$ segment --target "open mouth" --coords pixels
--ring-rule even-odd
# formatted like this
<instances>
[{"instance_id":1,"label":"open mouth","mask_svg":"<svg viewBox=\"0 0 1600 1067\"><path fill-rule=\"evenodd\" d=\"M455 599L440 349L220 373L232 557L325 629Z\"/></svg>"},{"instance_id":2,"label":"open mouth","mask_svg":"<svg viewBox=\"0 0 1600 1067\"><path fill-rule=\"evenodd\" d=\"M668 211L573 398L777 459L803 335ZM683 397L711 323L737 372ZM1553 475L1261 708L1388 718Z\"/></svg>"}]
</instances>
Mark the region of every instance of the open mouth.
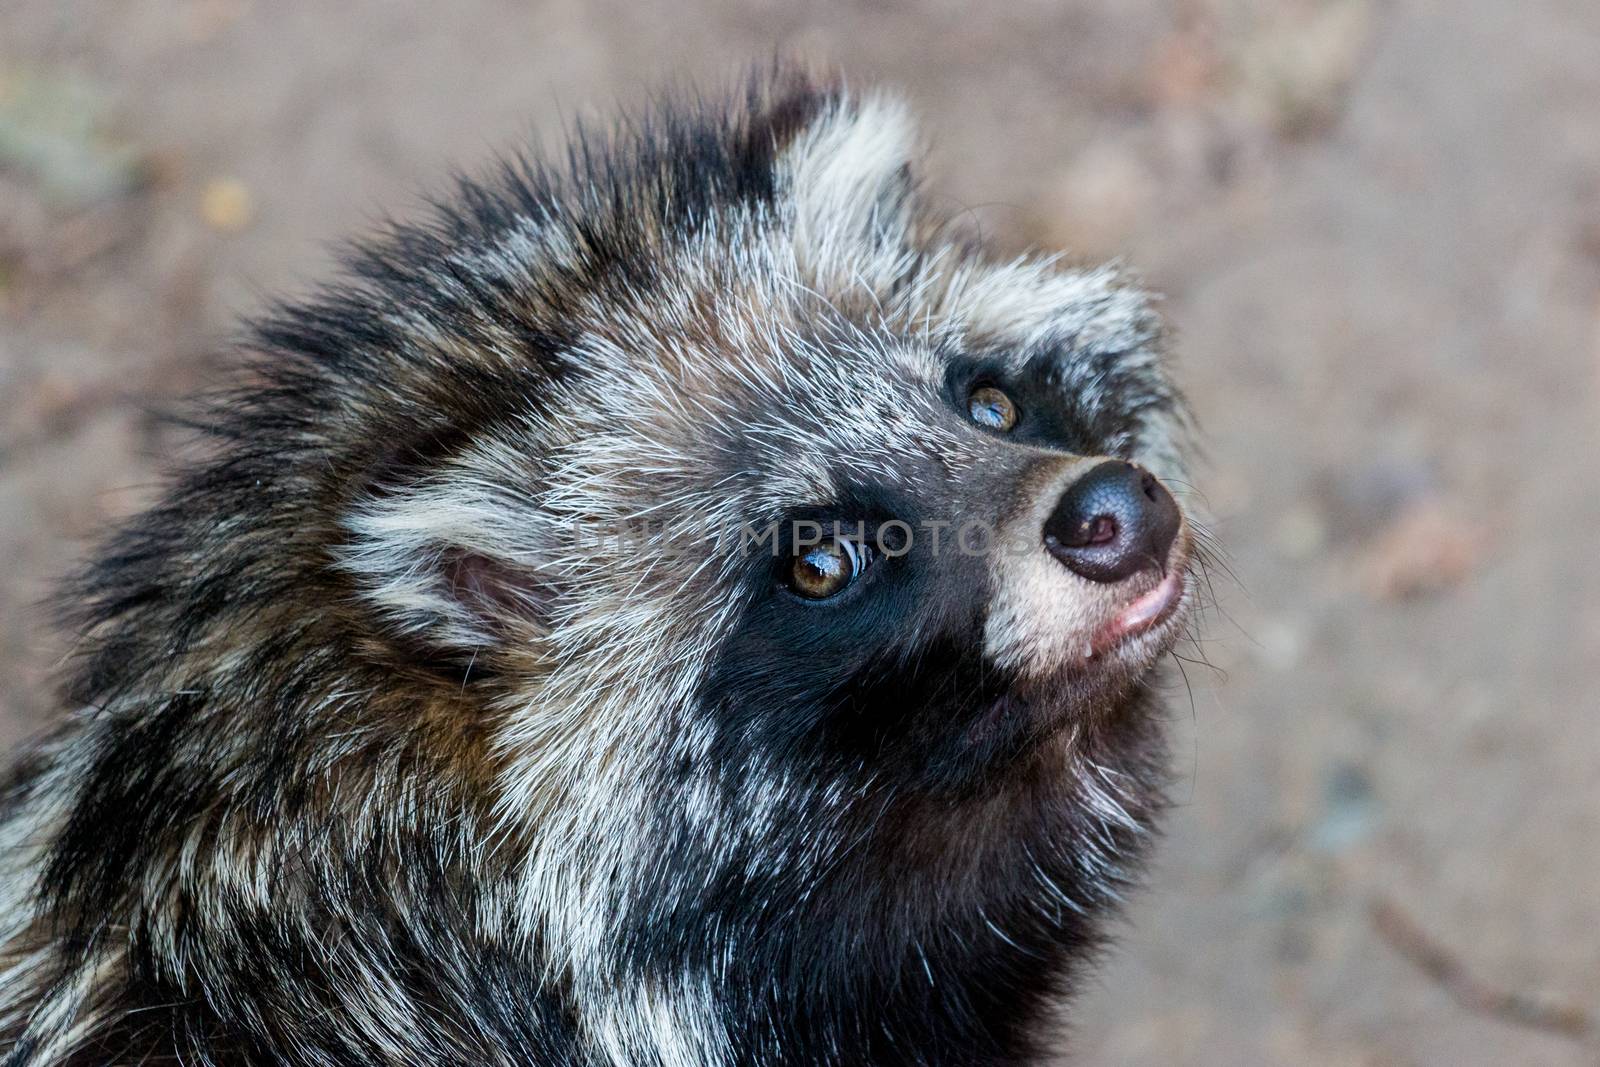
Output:
<instances>
[{"instance_id":1,"label":"open mouth","mask_svg":"<svg viewBox=\"0 0 1600 1067\"><path fill-rule=\"evenodd\" d=\"M1184 589L1184 571L1173 567L1156 587L1136 598L1096 631L1091 642L1095 654L1106 652L1127 639L1152 630L1172 615L1181 600Z\"/></svg>"},{"instance_id":2,"label":"open mouth","mask_svg":"<svg viewBox=\"0 0 1600 1067\"><path fill-rule=\"evenodd\" d=\"M1174 555L1159 583L1120 608L1113 616L1094 630L1089 643L1089 658L1093 659L1111 652L1134 638L1157 629L1174 615L1182 601L1186 583L1186 560L1180 551Z\"/></svg>"},{"instance_id":3,"label":"open mouth","mask_svg":"<svg viewBox=\"0 0 1600 1067\"><path fill-rule=\"evenodd\" d=\"M1179 614L1186 592L1188 555L1183 546L1174 551L1160 580L1119 606L1103 622L1089 630L1086 644L1081 635L1076 638L1077 657L1068 668L1081 685L1100 675L1115 663L1135 669L1162 647L1164 637L1152 636L1153 643L1139 649L1127 648L1142 636L1154 635ZM1063 724L1072 721L1057 698L1031 699L1027 693L1009 692L993 702L968 734L969 743L995 744L1006 723L1025 731L1030 746L1052 735ZM1058 696L1059 677L1049 687ZM1116 655L1126 649L1126 657Z\"/></svg>"}]
</instances>

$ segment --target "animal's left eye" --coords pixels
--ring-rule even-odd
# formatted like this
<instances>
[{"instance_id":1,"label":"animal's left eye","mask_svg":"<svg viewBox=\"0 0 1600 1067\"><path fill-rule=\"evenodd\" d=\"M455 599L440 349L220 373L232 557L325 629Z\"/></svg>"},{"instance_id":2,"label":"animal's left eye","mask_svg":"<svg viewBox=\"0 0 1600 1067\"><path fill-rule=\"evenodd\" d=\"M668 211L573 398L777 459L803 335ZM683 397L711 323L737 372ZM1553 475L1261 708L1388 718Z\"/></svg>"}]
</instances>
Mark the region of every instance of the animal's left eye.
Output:
<instances>
[{"instance_id":1,"label":"animal's left eye","mask_svg":"<svg viewBox=\"0 0 1600 1067\"><path fill-rule=\"evenodd\" d=\"M985 385L973 389L968 398L968 413L970 418L979 425L1001 432L1006 432L1015 427L1019 418L1018 409L1009 396L1000 389Z\"/></svg>"},{"instance_id":2,"label":"animal's left eye","mask_svg":"<svg viewBox=\"0 0 1600 1067\"><path fill-rule=\"evenodd\" d=\"M847 539L835 538L806 549L793 558L787 580L788 587L799 596L812 600L822 600L837 595L850 585L864 571L869 559L869 548Z\"/></svg>"}]
</instances>

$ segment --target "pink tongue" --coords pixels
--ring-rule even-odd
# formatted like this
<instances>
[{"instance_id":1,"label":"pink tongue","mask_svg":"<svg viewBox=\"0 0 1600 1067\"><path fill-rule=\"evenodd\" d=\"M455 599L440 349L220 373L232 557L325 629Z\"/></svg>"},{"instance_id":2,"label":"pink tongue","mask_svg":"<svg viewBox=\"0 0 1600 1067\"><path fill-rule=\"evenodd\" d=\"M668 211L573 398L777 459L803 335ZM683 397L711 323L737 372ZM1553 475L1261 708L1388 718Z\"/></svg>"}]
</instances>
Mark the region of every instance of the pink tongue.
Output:
<instances>
[{"instance_id":1,"label":"pink tongue","mask_svg":"<svg viewBox=\"0 0 1600 1067\"><path fill-rule=\"evenodd\" d=\"M1113 640L1146 627L1159 616L1172 602L1181 587L1181 576L1175 572L1170 574L1154 589L1140 597L1123 610L1108 624L1103 632L1105 640Z\"/></svg>"}]
</instances>

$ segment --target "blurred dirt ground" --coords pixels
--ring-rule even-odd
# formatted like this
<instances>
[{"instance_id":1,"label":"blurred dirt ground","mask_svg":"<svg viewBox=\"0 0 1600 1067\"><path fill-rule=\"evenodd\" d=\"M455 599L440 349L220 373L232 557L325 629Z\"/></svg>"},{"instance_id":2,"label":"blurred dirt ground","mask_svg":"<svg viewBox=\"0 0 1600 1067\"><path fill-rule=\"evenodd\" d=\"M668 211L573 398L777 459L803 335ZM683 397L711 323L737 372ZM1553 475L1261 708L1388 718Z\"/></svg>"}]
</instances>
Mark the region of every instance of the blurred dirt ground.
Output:
<instances>
[{"instance_id":1,"label":"blurred dirt ground","mask_svg":"<svg viewBox=\"0 0 1600 1067\"><path fill-rule=\"evenodd\" d=\"M1212 454L1199 484L1233 557L1203 654L1173 686L1180 801L1148 891L1076 1014L1075 1062L1122 1064L1585 1064L1600 1058L1600 589L1593 560L1600 510L1600 16L1594 0L1143 0L965 6L944 2L694 4L252 0L13 0L0 8L0 739L7 749L50 717L46 673L65 646L33 606L98 525L148 498L166 439L144 412L195 386L241 312L328 274L331 242L387 212L414 213L421 191L531 135L548 145L574 115L640 99L670 77L716 84L777 50L839 62L853 79L901 86L922 114L931 140L933 185L1008 243L1062 245L1087 258L1124 253L1162 292Z\"/></svg>"}]
</instances>

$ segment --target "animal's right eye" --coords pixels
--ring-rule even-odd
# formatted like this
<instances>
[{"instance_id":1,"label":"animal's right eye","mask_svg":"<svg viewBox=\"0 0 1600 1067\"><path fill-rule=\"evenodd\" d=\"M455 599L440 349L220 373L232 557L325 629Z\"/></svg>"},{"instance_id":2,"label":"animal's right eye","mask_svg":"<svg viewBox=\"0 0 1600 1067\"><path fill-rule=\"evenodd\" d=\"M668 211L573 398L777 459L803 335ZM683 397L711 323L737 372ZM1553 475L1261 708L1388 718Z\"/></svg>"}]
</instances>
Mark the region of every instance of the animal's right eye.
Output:
<instances>
[{"instance_id":1,"label":"animal's right eye","mask_svg":"<svg viewBox=\"0 0 1600 1067\"><path fill-rule=\"evenodd\" d=\"M1008 394L993 386L983 385L973 389L968 398L968 415L978 425L1001 432L1008 432L1015 427L1020 417L1017 407Z\"/></svg>"},{"instance_id":2,"label":"animal's right eye","mask_svg":"<svg viewBox=\"0 0 1600 1067\"><path fill-rule=\"evenodd\" d=\"M842 592L864 571L869 559L869 549L852 540L835 538L807 548L792 560L787 578L787 585L797 595L810 600L825 600Z\"/></svg>"}]
</instances>

